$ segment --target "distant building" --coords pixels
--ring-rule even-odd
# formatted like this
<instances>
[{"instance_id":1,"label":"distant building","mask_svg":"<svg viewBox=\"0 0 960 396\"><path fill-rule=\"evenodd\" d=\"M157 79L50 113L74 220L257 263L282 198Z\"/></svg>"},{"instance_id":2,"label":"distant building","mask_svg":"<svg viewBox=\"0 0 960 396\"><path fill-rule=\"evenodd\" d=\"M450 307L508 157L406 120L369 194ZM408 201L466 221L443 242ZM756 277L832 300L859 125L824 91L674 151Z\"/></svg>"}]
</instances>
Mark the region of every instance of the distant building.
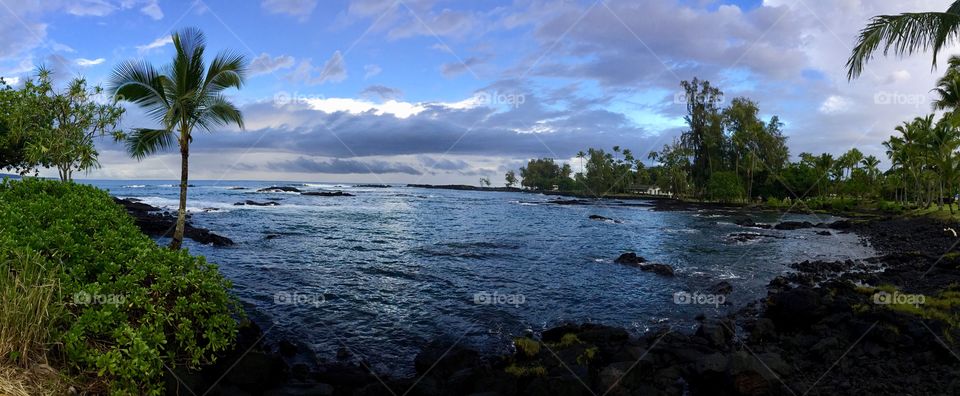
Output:
<instances>
[{"instance_id":1,"label":"distant building","mask_svg":"<svg viewBox=\"0 0 960 396\"><path fill-rule=\"evenodd\" d=\"M661 188L655 185L634 185L627 188L627 191L635 194L639 194L659 196L669 196L673 195L668 192L661 190Z\"/></svg>"}]
</instances>

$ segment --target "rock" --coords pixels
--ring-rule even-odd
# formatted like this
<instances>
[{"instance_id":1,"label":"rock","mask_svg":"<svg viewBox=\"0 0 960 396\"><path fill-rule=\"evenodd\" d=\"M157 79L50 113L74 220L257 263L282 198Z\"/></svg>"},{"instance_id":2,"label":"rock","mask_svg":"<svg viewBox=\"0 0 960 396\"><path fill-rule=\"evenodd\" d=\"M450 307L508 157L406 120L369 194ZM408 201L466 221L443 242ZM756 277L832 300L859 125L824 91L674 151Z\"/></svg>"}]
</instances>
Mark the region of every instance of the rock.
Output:
<instances>
[{"instance_id":1,"label":"rock","mask_svg":"<svg viewBox=\"0 0 960 396\"><path fill-rule=\"evenodd\" d=\"M294 187L284 186L273 186L257 190L257 192L284 192L299 193L302 191Z\"/></svg>"},{"instance_id":2,"label":"rock","mask_svg":"<svg viewBox=\"0 0 960 396\"><path fill-rule=\"evenodd\" d=\"M826 230L821 230L823 231L817 231L816 234L818 235L827 236L831 236L832 234L831 232Z\"/></svg>"},{"instance_id":3,"label":"rock","mask_svg":"<svg viewBox=\"0 0 960 396\"><path fill-rule=\"evenodd\" d=\"M619 220L617 220L598 215L591 215L590 214L589 219L593 220L611 222L618 224L619 224L623 223Z\"/></svg>"},{"instance_id":4,"label":"rock","mask_svg":"<svg viewBox=\"0 0 960 396\"><path fill-rule=\"evenodd\" d=\"M846 230L852 228L853 224L850 220L840 220L832 223L827 224L826 226L831 229L838 230Z\"/></svg>"},{"instance_id":5,"label":"rock","mask_svg":"<svg viewBox=\"0 0 960 396\"><path fill-rule=\"evenodd\" d=\"M246 201L234 203L235 206L242 206L246 205L253 206L278 206L281 204L280 203L273 201L260 202L251 200L246 200Z\"/></svg>"},{"instance_id":6,"label":"rock","mask_svg":"<svg viewBox=\"0 0 960 396\"><path fill-rule=\"evenodd\" d=\"M653 272L660 275L667 276L674 276L674 270L670 265L655 263L650 264L640 264L639 268L644 271Z\"/></svg>"},{"instance_id":7,"label":"rock","mask_svg":"<svg viewBox=\"0 0 960 396\"><path fill-rule=\"evenodd\" d=\"M263 238L266 240L271 240L275 239L280 238L280 235L274 234L268 234Z\"/></svg>"},{"instance_id":8,"label":"rock","mask_svg":"<svg viewBox=\"0 0 960 396\"><path fill-rule=\"evenodd\" d=\"M695 335L703 338L709 341L712 346L722 349L727 349L734 335L731 330L735 324L721 322L717 320L709 320L703 322L696 331Z\"/></svg>"},{"instance_id":9,"label":"rock","mask_svg":"<svg viewBox=\"0 0 960 396\"><path fill-rule=\"evenodd\" d=\"M643 263L647 261L646 259L632 252L621 254L618 258L614 260L615 263L620 264L634 265Z\"/></svg>"},{"instance_id":10,"label":"rock","mask_svg":"<svg viewBox=\"0 0 960 396\"><path fill-rule=\"evenodd\" d=\"M277 356L254 350L244 354L227 374L225 378L229 383L243 387L245 389L264 389L282 382L287 368L285 363Z\"/></svg>"},{"instance_id":11,"label":"rock","mask_svg":"<svg viewBox=\"0 0 960 396\"><path fill-rule=\"evenodd\" d=\"M156 237L171 237L175 230L177 219L176 215L164 212L160 209L137 201L114 198L114 202L124 207L144 234ZM230 246L235 243L228 238L213 233L206 229L195 227L188 221L184 228L184 236L202 244L211 244L215 246Z\"/></svg>"},{"instance_id":12,"label":"rock","mask_svg":"<svg viewBox=\"0 0 960 396\"><path fill-rule=\"evenodd\" d=\"M334 395L334 388L330 385L322 383L311 384L306 382L305 384L293 384L287 385L266 391L263 395L268 396L330 396Z\"/></svg>"},{"instance_id":13,"label":"rock","mask_svg":"<svg viewBox=\"0 0 960 396\"><path fill-rule=\"evenodd\" d=\"M814 224L807 221L784 221L774 226L774 229L781 230L794 230L806 228L811 228L815 226Z\"/></svg>"},{"instance_id":14,"label":"rock","mask_svg":"<svg viewBox=\"0 0 960 396\"><path fill-rule=\"evenodd\" d=\"M433 376L441 377L447 377L451 374L464 369L473 368L477 367L481 365L481 361L479 353L473 350L443 341L432 342L414 357L414 364L416 371L419 375L423 375L428 372Z\"/></svg>"},{"instance_id":15,"label":"rock","mask_svg":"<svg viewBox=\"0 0 960 396\"><path fill-rule=\"evenodd\" d=\"M337 351L336 356L337 360L347 360L351 358L352 354L348 348L344 347L340 347Z\"/></svg>"},{"instance_id":16,"label":"rock","mask_svg":"<svg viewBox=\"0 0 960 396\"><path fill-rule=\"evenodd\" d=\"M807 328L816 323L816 319L822 317L826 308L819 293L811 288L807 287L799 287L794 289L786 290L769 297L767 310L765 315L773 321L778 329L790 329Z\"/></svg>"},{"instance_id":17,"label":"rock","mask_svg":"<svg viewBox=\"0 0 960 396\"><path fill-rule=\"evenodd\" d=\"M717 283L712 286L707 291L712 294L725 295L729 294L733 291L733 286L729 282L724 280Z\"/></svg>"},{"instance_id":18,"label":"rock","mask_svg":"<svg viewBox=\"0 0 960 396\"><path fill-rule=\"evenodd\" d=\"M744 218L735 220L734 223L739 226L757 228L766 229L770 229L772 226L769 224L760 223L756 223L753 219L749 217Z\"/></svg>"},{"instance_id":19,"label":"rock","mask_svg":"<svg viewBox=\"0 0 960 396\"><path fill-rule=\"evenodd\" d=\"M345 196L347 197L354 196L353 194L347 193L340 191L331 192L321 191L313 191L309 192L302 192L301 195L308 196L315 196L332 197Z\"/></svg>"},{"instance_id":20,"label":"rock","mask_svg":"<svg viewBox=\"0 0 960 396\"><path fill-rule=\"evenodd\" d=\"M244 187L232 187L227 190L245 190L248 188Z\"/></svg>"},{"instance_id":21,"label":"rock","mask_svg":"<svg viewBox=\"0 0 960 396\"><path fill-rule=\"evenodd\" d=\"M750 337L755 342L761 342L776 337L776 328L774 322L768 318L759 318L754 324Z\"/></svg>"},{"instance_id":22,"label":"rock","mask_svg":"<svg viewBox=\"0 0 960 396\"><path fill-rule=\"evenodd\" d=\"M278 351L281 356L288 357L294 356L298 352L298 347L294 344L287 340L281 340L278 344Z\"/></svg>"}]
</instances>

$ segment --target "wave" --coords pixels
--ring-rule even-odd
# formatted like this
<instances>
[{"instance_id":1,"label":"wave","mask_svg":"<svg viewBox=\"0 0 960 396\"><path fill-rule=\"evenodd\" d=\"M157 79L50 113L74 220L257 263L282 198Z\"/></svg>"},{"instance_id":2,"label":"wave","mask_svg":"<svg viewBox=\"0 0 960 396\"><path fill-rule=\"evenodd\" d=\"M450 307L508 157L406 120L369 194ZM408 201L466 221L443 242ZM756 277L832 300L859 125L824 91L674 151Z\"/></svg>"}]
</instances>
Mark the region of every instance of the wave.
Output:
<instances>
[{"instance_id":1,"label":"wave","mask_svg":"<svg viewBox=\"0 0 960 396\"><path fill-rule=\"evenodd\" d=\"M123 188L145 188L146 186L147 185L138 184L135 184L131 185L126 185L120 186Z\"/></svg>"}]
</instances>

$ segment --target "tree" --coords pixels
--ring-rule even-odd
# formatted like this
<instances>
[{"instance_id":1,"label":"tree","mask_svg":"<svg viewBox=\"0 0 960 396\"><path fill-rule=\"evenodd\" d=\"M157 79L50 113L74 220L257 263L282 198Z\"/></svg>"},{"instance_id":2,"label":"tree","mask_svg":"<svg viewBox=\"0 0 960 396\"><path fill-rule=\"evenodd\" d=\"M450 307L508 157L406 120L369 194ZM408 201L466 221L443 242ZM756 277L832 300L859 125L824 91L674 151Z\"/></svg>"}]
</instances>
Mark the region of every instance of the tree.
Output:
<instances>
[{"instance_id":1,"label":"tree","mask_svg":"<svg viewBox=\"0 0 960 396\"><path fill-rule=\"evenodd\" d=\"M865 65L882 46L884 56L890 52L899 57L924 50L932 50L932 68L937 66L937 56L941 50L956 42L960 28L960 0L954 0L945 12L932 12L904 13L897 15L881 15L873 17L866 27L861 30L857 42L847 62L848 78L853 79L859 77Z\"/></svg>"},{"instance_id":2,"label":"tree","mask_svg":"<svg viewBox=\"0 0 960 396\"><path fill-rule=\"evenodd\" d=\"M490 187L492 183L491 182L489 178L490 177L481 177L480 180L480 186L483 187Z\"/></svg>"},{"instance_id":3,"label":"tree","mask_svg":"<svg viewBox=\"0 0 960 396\"><path fill-rule=\"evenodd\" d=\"M546 158L541 159L533 159L529 161L526 167L521 167L520 171L522 179L521 185L536 190L552 190L554 186L562 185L563 169L552 160L554 159ZM569 179L569 173L565 176Z\"/></svg>"},{"instance_id":4,"label":"tree","mask_svg":"<svg viewBox=\"0 0 960 396\"><path fill-rule=\"evenodd\" d=\"M505 176L506 183L506 187L511 188L515 185L517 184L517 178L515 172L512 170L508 170Z\"/></svg>"},{"instance_id":5,"label":"tree","mask_svg":"<svg viewBox=\"0 0 960 396\"><path fill-rule=\"evenodd\" d=\"M691 174L695 187L701 196L711 173L723 167L722 158L722 152L724 141L722 118L719 108L723 93L718 89L710 85L709 81L701 81L695 78L691 81L680 82L686 96L687 114L684 119L690 129L682 133L681 142L692 151L693 159Z\"/></svg>"},{"instance_id":6,"label":"tree","mask_svg":"<svg viewBox=\"0 0 960 396\"><path fill-rule=\"evenodd\" d=\"M25 146L25 154L29 162L57 168L61 181L71 181L73 172L86 170L98 166L98 153L95 148L94 138L110 134L115 136L122 133L116 128L125 110L113 101L106 103L99 103L94 99L104 91L98 86L88 89L86 79L76 78L71 81L65 91L59 92L54 89L49 72L41 69L38 74L38 82L35 87L39 90L39 100L34 104L38 110L48 112L52 122L43 127L35 128L28 134Z\"/></svg>"},{"instance_id":7,"label":"tree","mask_svg":"<svg viewBox=\"0 0 960 396\"><path fill-rule=\"evenodd\" d=\"M246 73L246 61L242 55L231 52L220 52L207 67L204 60L206 45L204 34L199 29L189 28L171 34L176 54L171 63L160 71L144 61L128 61L118 66L113 73L111 85L116 98L132 102L144 108L161 127L135 129L126 141L127 149L135 158L140 159L177 144L181 155L180 193L177 224L170 247L178 250L182 243L185 225L188 177L189 149L194 128L210 131L218 127L234 124L243 129L243 119L240 110L226 99L222 92L228 88L242 88Z\"/></svg>"}]
</instances>

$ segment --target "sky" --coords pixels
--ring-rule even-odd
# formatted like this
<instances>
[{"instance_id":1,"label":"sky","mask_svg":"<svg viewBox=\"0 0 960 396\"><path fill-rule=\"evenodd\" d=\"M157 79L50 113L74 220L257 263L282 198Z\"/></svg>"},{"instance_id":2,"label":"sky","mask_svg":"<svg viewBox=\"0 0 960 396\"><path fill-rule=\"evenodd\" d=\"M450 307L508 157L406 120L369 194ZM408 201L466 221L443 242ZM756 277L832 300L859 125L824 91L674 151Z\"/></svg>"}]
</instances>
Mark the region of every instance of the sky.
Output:
<instances>
[{"instance_id":1,"label":"sky","mask_svg":"<svg viewBox=\"0 0 960 396\"><path fill-rule=\"evenodd\" d=\"M0 0L0 75L13 84L22 83L40 64L52 70L60 83L78 75L105 87L114 67L125 60L143 59L159 66L169 62L173 54L169 33L185 27L199 27L207 36L209 57L224 49L246 55L250 68L246 85L227 94L242 109L246 128L229 127L195 134L190 156L191 179L476 184L483 176L500 185L505 171L523 166L530 158L549 157L580 167L575 153L590 148L625 147L642 157L675 139L684 129L681 81L699 77L723 89L725 101L742 95L759 102L762 117L780 116L793 158L802 152L839 154L851 148L885 159L881 144L901 122L930 112L931 89L941 70L932 70L930 53L903 58L876 56L859 79L848 82L844 66L859 31L873 15L945 10L951 1L915 0L491 0L469 1L437 0L181 0ZM136 161L120 145L105 138L97 143L101 167L78 177L96 179L179 179L179 152L173 151ZM139 108L127 105L122 128L156 127ZM943 51L939 64L960 51L955 47Z\"/></svg>"}]
</instances>

